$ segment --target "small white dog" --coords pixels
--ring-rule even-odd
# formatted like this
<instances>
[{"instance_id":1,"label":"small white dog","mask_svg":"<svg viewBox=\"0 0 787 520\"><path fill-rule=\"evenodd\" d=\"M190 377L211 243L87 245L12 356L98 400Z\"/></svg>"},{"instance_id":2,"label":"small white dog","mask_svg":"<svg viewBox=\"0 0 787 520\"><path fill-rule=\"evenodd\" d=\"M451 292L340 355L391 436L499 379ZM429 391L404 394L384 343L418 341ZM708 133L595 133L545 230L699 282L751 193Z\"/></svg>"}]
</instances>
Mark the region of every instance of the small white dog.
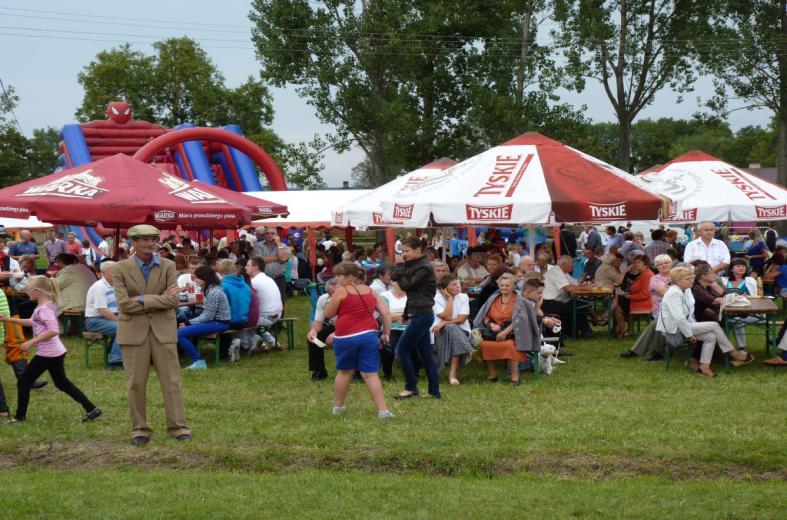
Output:
<instances>
[{"instance_id":1,"label":"small white dog","mask_svg":"<svg viewBox=\"0 0 787 520\"><path fill-rule=\"evenodd\" d=\"M552 374L555 368L559 364L564 364L566 363L557 357L558 353L557 347L551 344L546 343L542 345L540 353L540 368L542 372L549 375Z\"/></svg>"}]
</instances>

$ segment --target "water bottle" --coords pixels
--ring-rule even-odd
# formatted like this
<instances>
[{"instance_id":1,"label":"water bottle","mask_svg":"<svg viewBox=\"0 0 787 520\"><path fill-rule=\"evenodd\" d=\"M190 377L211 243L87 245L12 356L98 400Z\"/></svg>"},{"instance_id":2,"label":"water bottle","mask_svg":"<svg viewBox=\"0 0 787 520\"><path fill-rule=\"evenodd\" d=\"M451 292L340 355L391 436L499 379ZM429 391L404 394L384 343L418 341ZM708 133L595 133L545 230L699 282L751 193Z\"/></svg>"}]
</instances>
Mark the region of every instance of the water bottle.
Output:
<instances>
[{"instance_id":1,"label":"water bottle","mask_svg":"<svg viewBox=\"0 0 787 520\"><path fill-rule=\"evenodd\" d=\"M757 296L763 297L764 293L762 277L758 276L757 279Z\"/></svg>"}]
</instances>

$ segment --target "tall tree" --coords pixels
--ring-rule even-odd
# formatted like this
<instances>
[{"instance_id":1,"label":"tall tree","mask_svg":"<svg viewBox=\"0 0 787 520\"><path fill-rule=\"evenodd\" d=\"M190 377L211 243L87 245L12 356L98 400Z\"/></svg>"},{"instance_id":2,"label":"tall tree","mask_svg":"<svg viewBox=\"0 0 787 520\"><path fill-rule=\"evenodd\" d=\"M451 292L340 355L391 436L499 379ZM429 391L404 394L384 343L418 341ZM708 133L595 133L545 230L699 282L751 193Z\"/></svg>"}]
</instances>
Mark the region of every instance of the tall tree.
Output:
<instances>
[{"instance_id":1,"label":"tall tree","mask_svg":"<svg viewBox=\"0 0 787 520\"><path fill-rule=\"evenodd\" d=\"M779 185L787 185L787 0L726 0L719 3L721 9L712 21L713 36L701 50L702 60L717 77L717 98L722 109L726 109L729 91L746 104L742 108L764 107L773 112L778 135L776 161ZM783 232L787 232L787 223L781 223Z\"/></svg>"},{"instance_id":2,"label":"tall tree","mask_svg":"<svg viewBox=\"0 0 787 520\"><path fill-rule=\"evenodd\" d=\"M692 58L695 53L693 42L702 37L702 29L705 25L707 3L688 0L556 0L554 9L555 19L559 22L561 31L553 33L563 47L567 62L567 69L581 87L585 79L592 79L601 83L615 112L619 127L618 166L629 172L631 167L631 125L641 110L652 103L657 93L667 85L679 93L689 90L695 78Z\"/></svg>"}]
</instances>

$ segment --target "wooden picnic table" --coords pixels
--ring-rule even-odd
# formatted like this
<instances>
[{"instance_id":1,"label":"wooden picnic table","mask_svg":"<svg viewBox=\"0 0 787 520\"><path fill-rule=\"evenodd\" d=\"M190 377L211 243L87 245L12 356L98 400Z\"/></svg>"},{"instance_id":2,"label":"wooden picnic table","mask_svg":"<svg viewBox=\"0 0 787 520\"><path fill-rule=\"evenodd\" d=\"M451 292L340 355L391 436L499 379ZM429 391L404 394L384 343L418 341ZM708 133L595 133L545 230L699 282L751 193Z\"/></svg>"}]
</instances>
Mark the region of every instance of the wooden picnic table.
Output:
<instances>
[{"instance_id":1,"label":"wooden picnic table","mask_svg":"<svg viewBox=\"0 0 787 520\"><path fill-rule=\"evenodd\" d=\"M608 338L612 338L612 321L611 308L614 297L614 290L610 288L587 285L582 285L579 289L571 292L570 294L572 301L572 339L576 339L577 329L577 310L590 309L593 305L592 301L600 299L605 301L608 314L608 320L607 324L608 332Z\"/></svg>"},{"instance_id":2,"label":"wooden picnic table","mask_svg":"<svg viewBox=\"0 0 787 520\"><path fill-rule=\"evenodd\" d=\"M746 325L764 329L766 342L766 352L769 357L771 354L771 345L776 352L777 342L776 317L779 312L778 307L772 298L766 297L758 297L746 296L751 303L750 305L735 307L725 307L723 313L723 323L725 331L729 331L736 322L740 322L745 318L756 318L753 320L745 320Z\"/></svg>"}]
</instances>

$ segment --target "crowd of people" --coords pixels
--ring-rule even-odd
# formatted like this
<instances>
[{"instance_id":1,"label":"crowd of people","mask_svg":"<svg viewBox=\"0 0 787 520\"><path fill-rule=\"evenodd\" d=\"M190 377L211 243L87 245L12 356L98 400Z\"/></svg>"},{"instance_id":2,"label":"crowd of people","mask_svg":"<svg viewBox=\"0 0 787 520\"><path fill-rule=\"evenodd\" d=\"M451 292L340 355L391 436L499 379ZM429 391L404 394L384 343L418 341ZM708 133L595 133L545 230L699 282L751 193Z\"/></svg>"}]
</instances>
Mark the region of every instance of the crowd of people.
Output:
<instances>
[{"instance_id":1,"label":"crowd of people","mask_svg":"<svg viewBox=\"0 0 787 520\"><path fill-rule=\"evenodd\" d=\"M327 233L316 247L315 279L326 288L317 301L308 335L308 367L313 381L327 379L326 346L333 349L336 370L333 414L343 414L353 378L364 381L381 418L390 418L378 373L390 382L397 360L404 377L404 388L393 398L442 397L439 373L445 369L449 386L461 385L461 370L473 360L483 361L490 384L498 382L501 361L512 385L518 386L521 372L533 369L545 338L551 338L560 356L568 356L566 338L590 338L593 326L611 326L619 338L632 337L631 315L649 315L653 320L622 356L659 360L677 335L697 346L689 363L701 375L712 377L711 362L717 345L738 366L755 361L747 349L745 319L734 325L735 346L728 340L719 322L725 295L787 295L787 252L770 225L763 236L753 229L744 253L733 258L722 229L703 221L694 229L687 227L685 242L674 229L653 229L649 238L626 227L584 227L579 234L561 225L558 244L537 243L531 256L527 242L512 231L507 237L492 227L480 235L476 246L439 231L427 239L408 234L398 237L390 255L383 242L368 248L347 246ZM36 379L48 369L55 385L85 407L87 421L102 414L65 376L56 316L67 309L84 311L85 329L112 337L108 367L126 372L134 444L145 444L152 433L145 420L145 387L149 365L156 367L164 395L169 434L190 439L179 387L178 349L190 359L186 371L208 368L197 347L198 338L219 333L229 359L236 362L242 353L280 349L269 329L282 318L287 294L309 282L313 272L297 235L281 238L275 227L240 230L236 239L194 244L188 236L161 238L152 226L136 226L118 243L108 235L95 250L78 242L72 233L62 237L51 231L42 247L48 263L47 278L36 274L39 249L27 230L6 250L8 235L0 228L0 312L5 322L7 360L18 377L18 420L24 420L30 391L47 383ZM591 287L603 288L613 297L609 310L573 305ZM778 355L764 362L776 366L787 365L787 341L781 336ZM32 327L33 339L28 341L13 327ZM26 351L32 345L44 345L29 363ZM0 387L0 415L10 415ZM422 371L428 386L423 394L417 385Z\"/></svg>"}]
</instances>

